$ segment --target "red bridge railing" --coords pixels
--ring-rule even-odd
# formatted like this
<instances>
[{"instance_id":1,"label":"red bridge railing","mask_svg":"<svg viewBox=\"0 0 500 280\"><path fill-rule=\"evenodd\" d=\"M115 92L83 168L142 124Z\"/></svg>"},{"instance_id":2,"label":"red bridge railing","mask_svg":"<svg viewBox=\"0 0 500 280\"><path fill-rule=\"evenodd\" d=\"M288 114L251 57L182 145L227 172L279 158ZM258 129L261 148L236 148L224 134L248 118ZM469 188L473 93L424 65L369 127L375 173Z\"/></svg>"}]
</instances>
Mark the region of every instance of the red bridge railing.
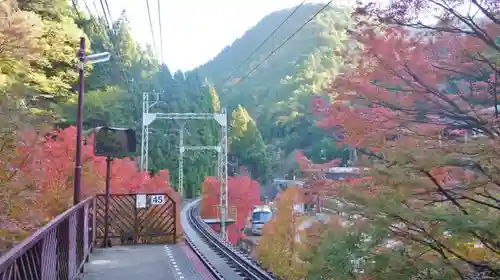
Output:
<instances>
[{"instance_id":1,"label":"red bridge railing","mask_svg":"<svg viewBox=\"0 0 500 280\"><path fill-rule=\"evenodd\" d=\"M84 264L88 259L95 242L96 204L95 197L91 197L70 208L33 234L21 243L16 246L0 258L0 280L70 280L77 279L83 269Z\"/></svg>"}]
</instances>

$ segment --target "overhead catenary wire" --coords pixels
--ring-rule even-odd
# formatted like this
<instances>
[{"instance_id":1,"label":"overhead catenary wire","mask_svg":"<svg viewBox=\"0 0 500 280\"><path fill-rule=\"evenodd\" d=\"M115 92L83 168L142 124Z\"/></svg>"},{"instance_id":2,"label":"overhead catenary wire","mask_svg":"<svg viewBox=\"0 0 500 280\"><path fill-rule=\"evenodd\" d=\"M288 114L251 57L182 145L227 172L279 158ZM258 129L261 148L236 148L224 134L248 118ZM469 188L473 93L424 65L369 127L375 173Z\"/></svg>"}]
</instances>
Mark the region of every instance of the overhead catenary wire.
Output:
<instances>
[{"instance_id":1,"label":"overhead catenary wire","mask_svg":"<svg viewBox=\"0 0 500 280\"><path fill-rule=\"evenodd\" d=\"M162 27L161 15L161 11L160 0L157 1L158 5L158 15L159 27L160 43L160 47L161 61L162 65L164 63L164 59L163 52L164 54L163 45Z\"/></svg>"},{"instance_id":2,"label":"overhead catenary wire","mask_svg":"<svg viewBox=\"0 0 500 280\"><path fill-rule=\"evenodd\" d=\"M149 0L146 0L147 9L149 21L150 29L152 37L153 49L154 52L157 57L158 54L156 50L156 46L154 30L153 26L152 21L151 13Z\"/></svg>"},{"instance_id":3,"label":"overhead catenary wire","mask_svg":"<svg viewBox=\"0 0 500 280\"><path fill-rule=\"evenodd\" d=\"M222 81L221 84L223 84L230 80L235 73L252 58L252 57L259 49L263 47L263 46L288 20L289 19L305 4L306 0L303 0L299 5L294 8L290 14L270 33L258 46L246 59L229 74L227 78Z\"/></svg>"},{"instance_id":4,"label":"overhead catenary wire","mask_svg":"<svg viewBox=\"0 0 500 280\"><path fill-rule=\"evenodd\" d=\"M240 79L232 86L239 84L240 83L249 77L251 73L252 73L258 68L283 46L299 32L310 22L313 20L324 10L334 1L332 0L331 0L321 8L310 18L303 24L292 34L288 37L278 46L274 49L258 64L249 71Z\"/></svg>"}]
</instances>

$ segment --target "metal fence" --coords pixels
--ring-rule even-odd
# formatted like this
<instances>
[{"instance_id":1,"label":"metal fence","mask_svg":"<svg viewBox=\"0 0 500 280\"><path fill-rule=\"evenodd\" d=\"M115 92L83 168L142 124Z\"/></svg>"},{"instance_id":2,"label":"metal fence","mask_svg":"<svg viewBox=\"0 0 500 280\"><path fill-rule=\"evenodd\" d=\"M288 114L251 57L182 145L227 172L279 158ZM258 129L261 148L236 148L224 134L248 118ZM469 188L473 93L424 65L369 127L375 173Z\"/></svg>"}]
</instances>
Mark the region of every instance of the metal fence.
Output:
<instances>
[{"instance_id":1,"label":"metal fence","mask_svg":"<svg viewBox=\"0 0 500 280\"><path fill-rule=\"evenodd\" d=\"M89 261L89 256L96 244L100 245L97 238L103 238L105 223L105 195L100 195L88 198L61 214L13 248L0 258L0 280L78 280L83 272L84 264ZM176 243L176 203L166 194L150 194L142 195L149 202L139 208L136 194L114 194L110 196L108 212L108 226L110 238L117 237L123 242L124 234L129 236L133 244L142 243Z\"/></svg>"},{"instance_id":2,"label":"metal fence","mask_svg":"<svg viewBox=\"0 0 500 280\"><path fill-rule=\"evenodd\" d=\"M21 280L76 279L83 270L83 265L87 261L95 239L95 215L96 206L94 197L85 200L69 209L60 215L16 246L0 258L0 279L5 280Z\"/></svg>"}]
</instances>

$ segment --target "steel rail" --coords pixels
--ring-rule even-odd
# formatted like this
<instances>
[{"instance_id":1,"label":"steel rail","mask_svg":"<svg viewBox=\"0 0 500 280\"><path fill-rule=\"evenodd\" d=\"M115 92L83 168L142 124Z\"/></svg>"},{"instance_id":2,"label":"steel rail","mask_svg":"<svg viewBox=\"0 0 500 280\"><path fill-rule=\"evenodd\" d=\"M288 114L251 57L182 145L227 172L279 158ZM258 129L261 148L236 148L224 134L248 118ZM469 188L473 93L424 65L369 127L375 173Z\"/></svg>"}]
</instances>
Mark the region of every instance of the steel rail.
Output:
<instances>
[{"instance_id":1,"label":"steel rail","mask_svg":"<svg viewBox=\"0 0 500 280\"><path fill-rule=\"evenodd\" d=\"M188 220L191 225L200 236L214 251L218 255L225 259L229 266L233 268L237 272L242 275L242 279L259 280L277 280L275 276L261 268L258 264L242 253L230 243L221 239L218 234L211 229L201 218L199 214L199 203L192 206L188 211ZM191 247L205 265L216 279L224 279L222 275L218 272L206 257L200 252L189 238L188 236L185 236L185 241L188 246Z\"/></svg>"}]
</instances>

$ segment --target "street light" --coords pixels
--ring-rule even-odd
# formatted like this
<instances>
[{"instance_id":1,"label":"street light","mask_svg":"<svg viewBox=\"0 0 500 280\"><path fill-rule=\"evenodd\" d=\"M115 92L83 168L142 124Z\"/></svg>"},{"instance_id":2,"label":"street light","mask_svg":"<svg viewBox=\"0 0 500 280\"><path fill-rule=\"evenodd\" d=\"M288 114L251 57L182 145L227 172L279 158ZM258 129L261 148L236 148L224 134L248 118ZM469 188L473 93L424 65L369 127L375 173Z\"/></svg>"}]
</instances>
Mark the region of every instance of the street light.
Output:
<instances>
[{"instance_id":1,"label":"street light","mask_svg":"<svg viewBox=\"0 0 500 280\"><path fill-rule=\"evenodd\" d=\"M74 187L74 191L73 204L75 205L80 202L81 188L81 182L82 166L81 162L82 146L83 118L84 90L84 68L85 64L93 64L108 61L110 58L110 53L106 52L94 54L86 56L85 53L85 49L86 45L84 37L80 37L80 46L77 56L78 54L79 61L78 65L79 71L79 85L78 98L77 111L76 124L77 128L76 143L75 164Z\"/></svg>"}]
</instances>

